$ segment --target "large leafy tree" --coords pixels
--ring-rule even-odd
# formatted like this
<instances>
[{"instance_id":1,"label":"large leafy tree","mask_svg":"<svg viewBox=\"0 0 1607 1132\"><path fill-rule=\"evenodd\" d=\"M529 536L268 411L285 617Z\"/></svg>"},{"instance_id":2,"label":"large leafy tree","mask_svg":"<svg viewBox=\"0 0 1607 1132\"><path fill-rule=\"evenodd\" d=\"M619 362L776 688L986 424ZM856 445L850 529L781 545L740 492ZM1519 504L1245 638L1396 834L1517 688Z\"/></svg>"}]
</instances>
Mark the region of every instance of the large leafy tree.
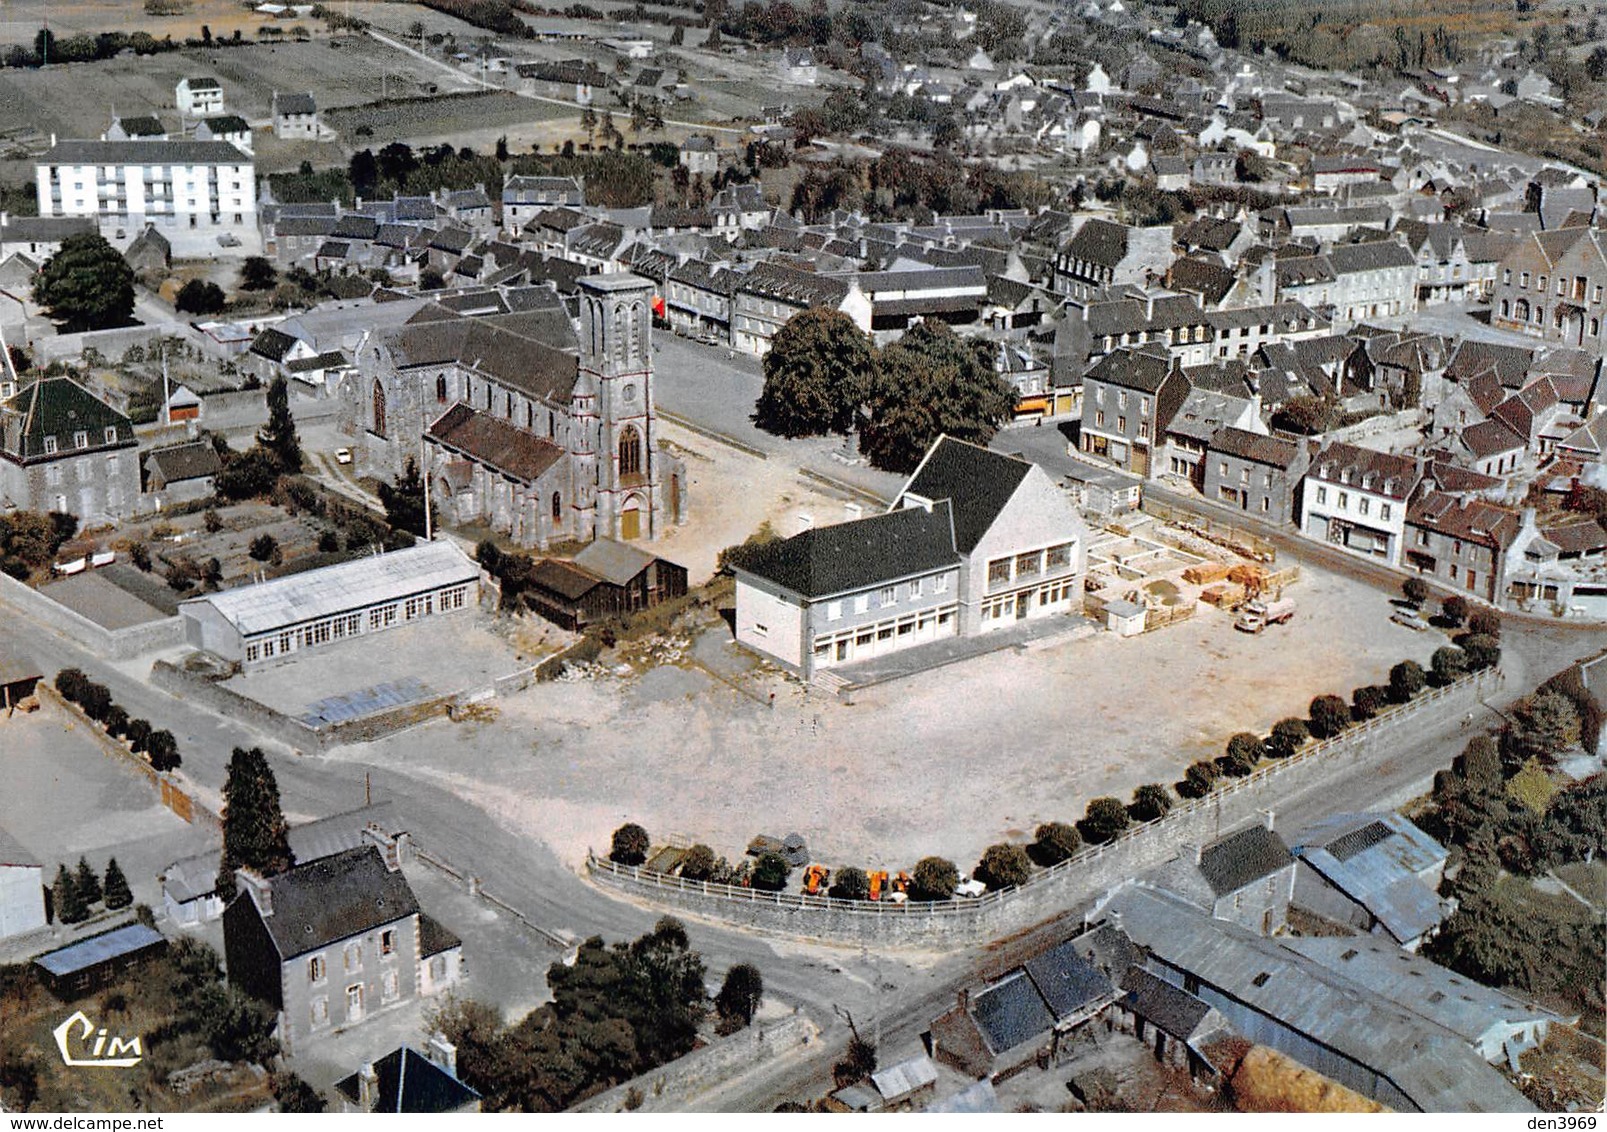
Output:
<instances>
[{"instance_id":1,"label":"large leafy tree","mask_svg":"<svg viewBox=\"0 0 1607 1132\"><path fill-rule=\"evenodd\" d=\"M761 1002L763 994L763 980L760 971L753 964L742 963L730 967L715 1000L715 1007L721 1019L734 1029L750 1024Z\"/></svg>"},{"instance_id":2,"label":"large leafy tree","mask_svg":"<svg viewBox=\"0 0 1607 1132\"><path fill-rule=\"evenodd\" d=\"M131 268L113 246L97 233L79 233L66 238L55 255L46 261L35 280L33 293L35 301L48 310L63 332L71 333L104 329L128 325L134 320L134 276Z\"/></svg>"},{"instance_id":3,"label":"large leafy tree","mask_svg":"<svg viewBox=\"0 0 1607 1132\"><path fill-rule=\"evenodd\" d=\"M248 749L236 747L232 753L223 792L223 849L218 880L219 890L232 891L234 869L246 866L264 875L273 875L287 870L293 862L287 836L288 827L282 812L276 779L262 750L256 747Z\"/></svg>"},{"instance_id":4,"label":"large leafy tree","mask_svg":"<svg viewBox=\"0 0 1607 1132\"><path fill-rule=\"evenodd\" d=\"M867 401L868 415L860 430L860 449L875 467L894 472L910 472L939 435L986 445L1013 410L1016 398L1013 389L995 372L989 347L983 341L959 338L946 324L929 322L916 325L899 340L882 350Z\"/></svg>"},{"instance_id":5,"label":"large leafy tree","mask_svg":"<svg viewBox=\"0 0 1607 1132\"><path fill-rule=\"evenodd\" d=\"M285 377L275 377L269 387L266 396L269 416L266 424L259 433L259 446L274 457L280 471L287 473L297 473L302 469L303 458L295 423L290 411L288 386Z\"/></svg>"},{"instance_id":6,"label":"large leafy tree","mask_svg":"<svg viewBox=\"0 0 1607 1132\"><path fill-rule=\"evenodd\" d=\"M815 308L795 316L776 332L764 361L764 385L752 418L760 428L788 438L850 432L860 406L868 392L875 363L871 340L841 311Z\"/></svg>"}]
</instances>

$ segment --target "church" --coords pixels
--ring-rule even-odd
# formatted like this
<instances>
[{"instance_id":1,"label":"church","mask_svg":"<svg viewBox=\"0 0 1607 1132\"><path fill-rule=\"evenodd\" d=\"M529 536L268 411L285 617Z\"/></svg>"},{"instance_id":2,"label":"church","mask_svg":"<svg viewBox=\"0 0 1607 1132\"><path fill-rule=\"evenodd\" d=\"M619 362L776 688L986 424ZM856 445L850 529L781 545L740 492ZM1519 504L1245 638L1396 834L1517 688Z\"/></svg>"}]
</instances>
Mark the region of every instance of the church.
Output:
<instances>
[{"instance_id":1,"label":"church","mask_svg":"<svg viewBox=\"0 0 1607 1132\"><path fill-rule=\"evenodd\" d=\"M508 313L466 317L438 304L426 307L401 326L372 334L358 349L355 370L338 387L340 425L352 437L358 473L389 481L402 472L410 459L422 465L437 520L446 525L486 525L523 547L545 549L556 543L658 538L685 518L686 481L683 463L659 450L654 402L649 281L624 272L579 279L578 338L569 311L554 293L539 291L552 301L510 303Z\"/></svg>"}]
</instances>

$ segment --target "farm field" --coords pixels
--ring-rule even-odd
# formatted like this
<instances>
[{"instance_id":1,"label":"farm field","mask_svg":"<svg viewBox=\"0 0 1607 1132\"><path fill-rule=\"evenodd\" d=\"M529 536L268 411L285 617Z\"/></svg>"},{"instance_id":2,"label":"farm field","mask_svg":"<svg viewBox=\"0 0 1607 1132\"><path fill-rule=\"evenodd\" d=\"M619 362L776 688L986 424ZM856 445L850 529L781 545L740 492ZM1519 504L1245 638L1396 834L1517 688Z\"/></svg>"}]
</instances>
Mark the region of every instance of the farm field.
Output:
<instances>
[{"instance_id":1,"label":"farm field","mask_svg":"<svg viewBox=\"0 0 1607 1132\"><path fill-rule=\"evenodd\" d=\"M277 22L234 0L187 0L183 13L165 17L148 16L139 0L11 0L0 8L0 44L30 42L45 19L58 37L114 31L131 32L144 31L159 39L170 36L176 40L200 36L203 24L217 37L231 36L238 28L244 37L255 37L258 27ZM307 25L312 30L316 25L310 21Z\"/></svg>"}]
</instances>

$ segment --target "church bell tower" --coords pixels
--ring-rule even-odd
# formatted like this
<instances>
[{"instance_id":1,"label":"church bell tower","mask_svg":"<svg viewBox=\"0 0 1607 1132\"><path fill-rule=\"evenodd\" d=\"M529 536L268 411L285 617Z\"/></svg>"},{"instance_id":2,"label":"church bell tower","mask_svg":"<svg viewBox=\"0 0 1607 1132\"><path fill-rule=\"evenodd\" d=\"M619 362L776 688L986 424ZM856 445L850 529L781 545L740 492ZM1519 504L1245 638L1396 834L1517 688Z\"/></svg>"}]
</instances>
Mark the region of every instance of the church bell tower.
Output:
<instances>
[{"instance_id":1,"label":"church bell tower","mask_svg":"<svg viewBox=\"0 0 1607 1132\"><path fill-rule=\"evenodd\" d=\"M628 272L587 276L579 280L580 312L580 389L594 390L594 418L577 424L589 431L583 444L595 457L595 536L625 540L657 538L665 524L661 462L657 444L654 402L651 332L652 282ZM590 495L582 484L579 499Z\"/></svg>"}]
</instances>

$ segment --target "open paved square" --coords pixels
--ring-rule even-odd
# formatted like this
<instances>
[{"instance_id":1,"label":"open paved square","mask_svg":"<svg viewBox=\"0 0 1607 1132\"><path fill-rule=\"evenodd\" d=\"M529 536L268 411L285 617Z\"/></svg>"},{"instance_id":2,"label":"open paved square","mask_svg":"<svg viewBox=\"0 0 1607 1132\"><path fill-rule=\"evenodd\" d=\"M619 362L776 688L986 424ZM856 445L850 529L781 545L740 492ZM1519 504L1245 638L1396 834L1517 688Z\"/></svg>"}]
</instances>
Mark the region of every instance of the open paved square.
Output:
<instances>
[{"instance_id":1,"label":"open paved square","mask_svg":"<svg viewBox=\"0 0 1607 1132\"><path fill-rule=\"evenodd\" d=\"M904 869L926 854L941 854L968 869L988 843L1027 836L1040 821L1078 819L1090 798L1111 793L1126 799L1139 783L1176 781L1190 761L1220 754L1229 735L1242 729L1265 733L1278 718L1304 714L1312 696L1385 680L1389 667L1406 656L1424 663L1445 637L1392 625L1389 599L1353 581L1308 567L1291 594L1300 607L1293 622L1254 636L1234 631L1230 616L1208 608L1182 624L1124 641L1109 634L1001 652L862 692L848 705L757 664L717 629L705 634L679 668L624 679L605 677L545 684L501 702L497 720L465 725L434 724L337 756L378 762L461 794L511 830L542 838L573 865L625 820L641 821L658 840L676 834L707 843L734 860L755 833L804 833L817 860Z\"/></svg>"}]
</instances>

